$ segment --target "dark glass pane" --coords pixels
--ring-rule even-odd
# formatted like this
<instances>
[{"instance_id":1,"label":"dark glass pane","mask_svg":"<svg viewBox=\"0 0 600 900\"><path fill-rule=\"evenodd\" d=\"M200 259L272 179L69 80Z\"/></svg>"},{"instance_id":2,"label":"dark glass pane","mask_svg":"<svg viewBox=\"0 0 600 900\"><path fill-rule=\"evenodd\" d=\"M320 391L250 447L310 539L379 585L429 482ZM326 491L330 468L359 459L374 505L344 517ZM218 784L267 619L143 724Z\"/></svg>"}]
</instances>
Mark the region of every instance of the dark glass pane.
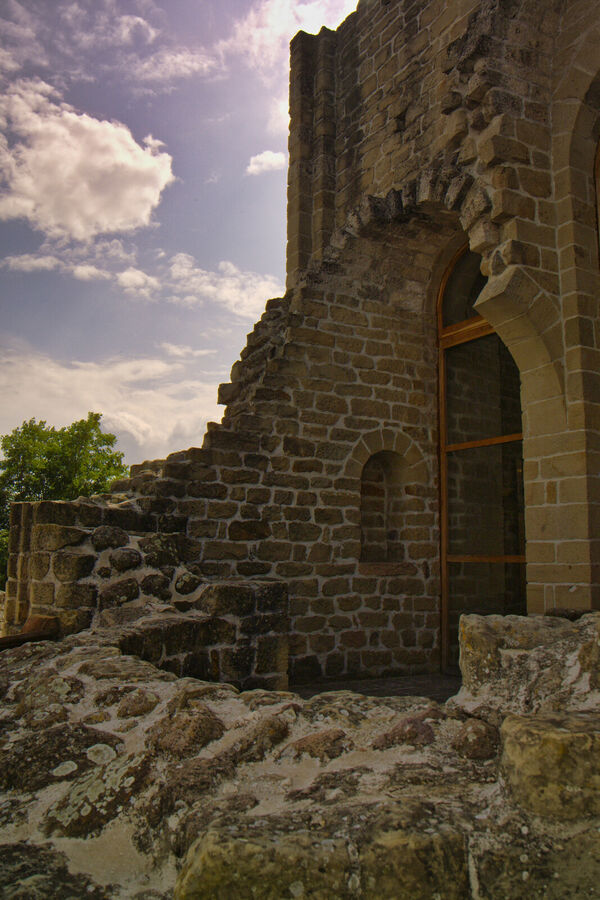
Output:
<instances>
[{"instance_id":1,"label":"dark glass pane","mask_svg":"<svg viewBox=\"0 0 600 900\"><path fill-rule=\"evenodd\" d=\"M478 440L521 432L520 381L519 371L511 355L497 335L493 334L452 347L445 351L446 377L447 444L452 444Z\"/></svg>"},{"instance_id":2,"label":"dark glass pane","mask_svg":"<svg viewBox=\"0 0 600 900\"><path fill-rule=\"evenodd\" d=\"M464 321L477 315L473 308L474 303L488 280L480 273L481 256L468 250L459 260L455 266L447 282L442 301L442 321L444 327Z\"/></svg>"},{"instance_id":3,"label":"dark glass pane","mask_svg":"<svg viewBox=\"0 0 600 900\"><path fill-rule=\"evenodd\" d=\"M526 596L525 565L517 563L449 563L448 569L449 607L448 611L449 639L449 665L457 666L459 661L458 634L458 626L460 615L466 613L507 615L511 614L526 615Z\"/></svg>"},{"instance_id":4,"label":"dark glass pane","mask_svg":"<svg viewBox=\"0 0 600 900\"><path fill-rule=\"evenodd\" d=\"M447 485L448 553L454 555L514 556L524 554L524 512L522 466L522 442L515 441L507 443L450 452L447 456Z\"/></svg>"}]
</instances>

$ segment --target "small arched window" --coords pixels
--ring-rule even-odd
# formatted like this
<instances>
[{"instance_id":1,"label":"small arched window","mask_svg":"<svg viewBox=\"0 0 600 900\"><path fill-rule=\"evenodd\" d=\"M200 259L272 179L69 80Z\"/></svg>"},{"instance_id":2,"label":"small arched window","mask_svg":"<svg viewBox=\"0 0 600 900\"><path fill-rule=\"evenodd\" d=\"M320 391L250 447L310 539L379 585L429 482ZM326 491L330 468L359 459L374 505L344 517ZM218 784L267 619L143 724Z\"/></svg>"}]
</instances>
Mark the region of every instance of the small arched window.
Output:
<instances>
[{"instance_id":1,"label":"small arched window","mask_svg":"<svg viewBox=\"0 0 600 900\"><path fill-rule=\"evenodd\" d=\"M403 548L400 539L400 532L402 528L402 507L405 461L400 454L390 451L380 451L369 458L363 468L361 480L361 562L397 562L403 559Z\"/></svg>"}]
</instances>

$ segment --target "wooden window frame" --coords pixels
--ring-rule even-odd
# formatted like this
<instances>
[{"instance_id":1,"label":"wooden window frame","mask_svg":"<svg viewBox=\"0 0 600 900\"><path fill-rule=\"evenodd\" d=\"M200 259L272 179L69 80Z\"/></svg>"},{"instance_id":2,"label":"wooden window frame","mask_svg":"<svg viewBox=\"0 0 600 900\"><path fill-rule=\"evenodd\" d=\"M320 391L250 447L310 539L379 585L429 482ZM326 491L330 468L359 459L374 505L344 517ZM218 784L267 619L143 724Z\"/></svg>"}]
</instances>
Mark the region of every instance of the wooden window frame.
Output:
<instances>
[{"instance_id":1,"label":"wooden window frame","mask_svg":"<svg viewBox=\"0 0 600 900\"><path fill-rule=\"evenodd\" d=\"M497 333L494 329L480 314L455 324L443 326L443 300L448 281L461 257L470 249L467 243L455 253L444 274L439 288L437 301L438 351L438 402L439 424L440 546L441 625L442 671L448 670L449 607L448 563L476 562L489 563L525 563L526 555L503 555L497 556L448 554L449 539L447 490L448 482L448 453L523 440L522 432L490 438L451 444L447 443L446 349Z\"/></svg>"}]
</instances>

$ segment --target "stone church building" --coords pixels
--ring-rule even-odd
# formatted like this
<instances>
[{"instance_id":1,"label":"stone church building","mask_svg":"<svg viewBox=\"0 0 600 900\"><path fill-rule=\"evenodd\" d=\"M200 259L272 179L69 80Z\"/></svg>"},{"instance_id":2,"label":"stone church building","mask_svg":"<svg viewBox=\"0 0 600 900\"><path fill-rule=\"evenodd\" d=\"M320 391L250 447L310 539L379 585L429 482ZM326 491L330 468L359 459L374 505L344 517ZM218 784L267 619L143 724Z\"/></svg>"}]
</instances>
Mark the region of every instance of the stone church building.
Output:
<instances>
[{"instance_id":1,"label":"stone church building","mask_svg":"<svg viewBox=\"0 0 600 900\"><path fill-rule=\"evenodd\" d=\"M186 671L228 677L235 666L256 677L288 668L292 681L455 668L461 612L539 614L555 608L600 609L600 357L598 199L600 120L600 5L594 0L362 0L338 30L298 34L291 43L287 280L286 297L270 300L218 397L225 407L222 423L210 425L201 446L138 466L107 495L80 501L16 504L13 510L4 633L14 634L36 615L57 618L63 633L135 617L148 601L165 615L247 617L236 632L202 633L217 655L199 652ZM201 604L208 584L222 606ZM253 610L242 608L251 591Z\"/></svg>"}]
</instances>

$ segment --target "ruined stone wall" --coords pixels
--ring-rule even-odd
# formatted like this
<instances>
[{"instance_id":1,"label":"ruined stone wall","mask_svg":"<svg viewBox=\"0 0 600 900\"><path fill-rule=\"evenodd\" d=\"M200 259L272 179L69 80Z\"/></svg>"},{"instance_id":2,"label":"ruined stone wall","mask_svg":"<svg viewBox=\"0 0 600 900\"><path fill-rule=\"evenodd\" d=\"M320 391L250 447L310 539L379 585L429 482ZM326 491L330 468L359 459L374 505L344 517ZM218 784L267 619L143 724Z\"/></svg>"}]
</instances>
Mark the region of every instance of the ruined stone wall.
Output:
<instances>
[{"instance_id":1,"label":"ruined stone wall","mask_svg":"<svg viewBox=\"0 0 600 900\"><path fill-rule=\"evenodd\" d=\"M524 415L528 548L528 596L531 611L572 603L583 607L598 604L597 483L597 407L598 337L595 326L599 291L596 201L594 166L600 132L597 3L579 0L460 3L393 3L365 0L336 33L324 31L318 36L299 35L291 48L297 77L292 79L288 235L288 275L290 287L336 255L337 249L356 229L357 212L372 198L409 219L420 210L456 209L470 247L484 255L482 269L490 279L477 307L508 346L520 369Z\"/></svg>"},{"instance_id":2,"label":"ruined stone wall","mask_svg":"<svg viewBox=\"0 0 600 900\"><path fill-rule=\"evenodd\" d=\"M131 478L116 484L128 515L159 502L163 517L144 524L159 534L132 536L126 545L93 559L90 553L93 531L75 534L68 555L93 566L83 579L90 597L89 613L110 603L132 603L150 592L178 605L205 580L255 578L287 582L289 591L291 673L294 679L358 672L375 674L433 668L439 664L439 600L437 468L435 305L428 291L428 274L455 224L415 224L410 242L400 241L392 223L372 221L372 237L365 237L360 250L350 247L346 261L298 291L287 310L285 340L264 360L262 378L242 401L231 401L222 424L209 427L203 447L176 454L160 465L134 467ZM394 558L361 560L361 477L367 460L382 451L396 455L401 473L402 519L395 519ZM37 613L50 611L52 594L60 608L64 591L56 558L42 574L39 563L41 532L37 524L28 537L33 555L28 559L23 545L12 566L31 567L20 587ZM106 507L89 504L99 522L119 516L108 499ZM79 504L58 504L55 511L76 525ZM121 556L130 569L115 571L113 563ZM82 572L70 591L82 592Z\"/></svg>"},{"instance_id":3,"label":"ruined stone wall","mask_svg":"<svg viewBox=\"0 0 600 900\"><path fill-rule=\"evenodd\" d=\"M103 523L123 511L133 516L131 551L151 533L187 542L175 562L161 564L154 591L181 602L180 578L277 580L289 584L292 678L360 672L372 674L432 668L439 662L439 553L436 299L444 272L457 250L466 244L482 255L482 271L489 279L475 307L491 323L519 366L523 415L529 610L533 612L556 606L594 607L600 603L598 352L598 243L594 165L600 132L599 11L591 0L524 0L419 0L365 0L337 31L297 36L292 43L290 160L288 206L288 294L269 303L219 396L227 406L222 423L209 427L202 446L132 469L132 477L114 486L118 493L95 504ZM104 588L100 567L62 584L58 559L65 548L36 546L38 524L82 525L80 503L61 506L73 520L33 521L39 513L25 504L16 516L6 605L13 628L34 608L58 608L58 596L81 597L80 582L95 586L94 610L102 591L125 578L111 570ZM405 482L394 515L389 515L381 561L362 549L371 527L364 468L380 452ZM153 518L141 528L139 515Z\"/></svg>"},{"instance_id":4,"label":"ruined stone wall","mask_svg":"<svg viewBox=\"0 0 600 900\"><path fill-rule=\"evenodd\" d=\"M553 53L562 2L546 3L541 16L538 4L472 0L386 3L381 0L364 0L336 33L323 29L318 36L301 33L292 42L291 122L288 203L288 278L292 286L307 268L327 257L330 243L366 195L384 197L391 191L402 191L402 204L435 200L446 206L453 202L462 205L462 225L467 231L479 220L477 243L488 250L499 245L497 225L509 218L533 219L535 213L552 217L549 148L549 113ZM508 246L497 258L524 264L522 248ZM512 240L527 237L524 228ZM483 216L494 205L491 216Z\"/></svg>"}]
</instances>

